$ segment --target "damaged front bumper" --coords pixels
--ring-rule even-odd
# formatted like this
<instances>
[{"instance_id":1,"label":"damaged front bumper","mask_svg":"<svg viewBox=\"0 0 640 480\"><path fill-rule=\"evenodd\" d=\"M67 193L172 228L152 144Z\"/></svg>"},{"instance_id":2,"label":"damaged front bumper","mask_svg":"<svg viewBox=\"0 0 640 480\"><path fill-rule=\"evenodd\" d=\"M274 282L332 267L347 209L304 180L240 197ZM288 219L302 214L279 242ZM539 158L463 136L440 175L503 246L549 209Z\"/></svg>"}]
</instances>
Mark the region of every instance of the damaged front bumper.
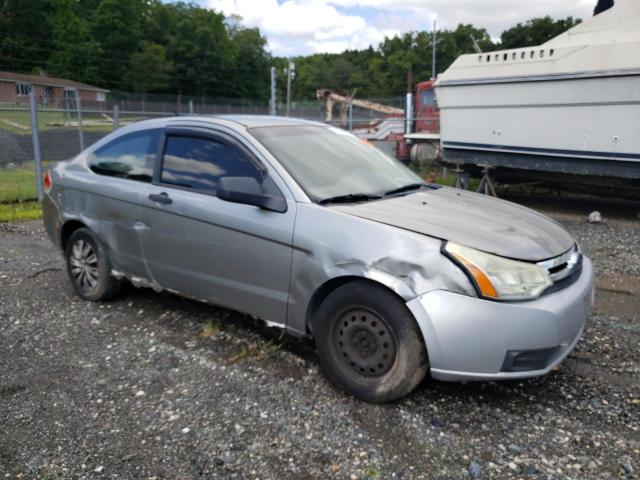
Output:
<instances>
[{"instance_id":1,"label":"damaged front bumper","mask_svg":"<svg viewBox=\"0 0 640 480\"><path fill-rule=\"evenodd\" d=\"M593 305L594 293L593 267L590 260L584 257L581 275L574 283L566 288L531 301L519 302L496 302L442 290L431 291L408 302L407 306L416 318L426 343L432 378L445 381L504 380L537 376L546 374L561 362L574 348L581 336L588 316Z\"/></svg>"}]
</instances>

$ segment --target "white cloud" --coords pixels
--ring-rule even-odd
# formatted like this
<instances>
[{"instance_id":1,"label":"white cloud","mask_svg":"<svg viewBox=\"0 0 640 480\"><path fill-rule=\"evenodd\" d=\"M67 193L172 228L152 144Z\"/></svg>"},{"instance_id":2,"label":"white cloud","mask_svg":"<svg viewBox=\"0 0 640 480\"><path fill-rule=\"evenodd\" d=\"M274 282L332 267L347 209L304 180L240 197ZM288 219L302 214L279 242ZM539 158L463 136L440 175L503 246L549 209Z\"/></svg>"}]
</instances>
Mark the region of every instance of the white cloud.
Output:
<instances>
[{"instance_id":1,"label":"white cloud","mask_svg":"<svg viewBox=\"0 0 640 480\"><path fill-rule=\"evenodd\" d=\"M353 32L347 36L343 36L336 40L326 39L319 37L319 40L314 40L307 42L307 46L314 52L336 53L340 53L348 49L352 50L366 48L370 45L376 45L382 42L385 37L392 37L400 34L400 31L391 29L379 29L367 27L362 30Z\"/></svg>"},{"instance_id":2,"label":"white cloud","mask_svg":"<svg viewBox=\"0 0 640 480\"><path fill-rule=\"evenodd\" d=\"M341 51L345 48L363 48L371 44L376 44L385 37L378 29L367 27L366 21L362 16L350 15L340 11L326 0L287 0L279 4L276 0L207 0L206 6L225 13L239 15L246 26L259 27L267 37L272 51L278 55L285 55L310 52Z\"/></svg>"},{"instance_id":3,"label":"white cloud","mask_svg":"<svg viewBox=\"0 0 640 480\"><path fill-rule=\"evenodd\" d=\"M410 27L405 30L412 30L414 25L419 24L421 29L429 29L434 17L438 19L438 24L444 28L454 28L461 23L470 23L479 28L486 28L493 37L499 37L502 31L518 23L529 19L548 15L554 18L565 18L569 16L585 18L591 16L597 0L566 0L562 2L554 0L392 0L327 0L330 4L341 7L350 7L370 8L386 14L404 14Z\"/></svg>"},{"instance_id":4,"label":"white cloud","mask_svg":"<svg viewBox=\"0 0 640 480\"><path fill-rule=\"evenodd\" d=\"M259 27L267 37L271 49L275 55L293 55L320 52L340 52L346 49L365 48L379 43L386 37L414 30L430 30L433 18L437 17L439 28L454 28L460 23L468 23L487 29L492 37L498 38L503 30L528 19L548 15L558 19L571 16L584 18L590 16L597 0L538 0L534 2L530 0L287 0L283 1L273 0L202 0L206 6L229 15L234 14L241 16L243 24L252 27Z\"/></svg>"}]
</instances>

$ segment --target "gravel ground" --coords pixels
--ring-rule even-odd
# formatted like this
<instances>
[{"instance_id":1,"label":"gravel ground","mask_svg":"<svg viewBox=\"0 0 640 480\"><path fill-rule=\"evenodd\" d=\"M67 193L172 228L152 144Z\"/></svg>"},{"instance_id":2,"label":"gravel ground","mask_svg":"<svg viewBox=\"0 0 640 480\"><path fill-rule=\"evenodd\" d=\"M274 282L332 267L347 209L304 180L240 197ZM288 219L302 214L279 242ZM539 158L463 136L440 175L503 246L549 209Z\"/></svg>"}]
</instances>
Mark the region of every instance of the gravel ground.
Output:
<instances>
[{"instance_id":1,"label":"gravel ground","mask_svg":"<svg viewBox=\"0 0 640 480\"><path fill-rule=\"evenodd\" d=\"M46 239L39 222L0 226L0 478L233 478L240 479L535 478L638 478L640 465L640 222L634 214L608 218L600 225L587 224L584 206L538 200L530 201L561 222L576 236L584 251L594 258L599 275L596 309L577 348L558 370L541 379L504 383L449 384L426 380L409 398L391 405L371 405L349 398L331 386L320 371L311 345L288 339L238 313L147 290L131 288L111 303L89 304L74 297L63 273L61 257Z\"/></svg>"}]
</instances>

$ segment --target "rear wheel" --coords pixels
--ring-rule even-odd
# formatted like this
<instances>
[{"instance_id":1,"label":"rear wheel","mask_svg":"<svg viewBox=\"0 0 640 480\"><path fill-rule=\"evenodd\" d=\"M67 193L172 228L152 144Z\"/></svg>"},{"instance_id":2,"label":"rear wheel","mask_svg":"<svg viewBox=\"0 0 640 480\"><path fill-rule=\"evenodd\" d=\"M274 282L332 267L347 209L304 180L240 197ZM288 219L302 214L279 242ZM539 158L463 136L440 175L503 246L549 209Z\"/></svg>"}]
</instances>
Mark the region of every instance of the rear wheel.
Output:
<instances>
[{"instance_id":1,"label":"rear wheel","mask_svg":"<svg viewBox=\"0 0 640 480\"><path fill-rule=\"evenodd\" d=\"M349 394L371 402L382 402L391 401L404 397L414 389L424 377L428 368L426 350L415 320L402 301L383 287L363 281L355 281L340 287L334 291L324 300L314 320L314 335L317 349L323 367L330 379Z\"/></svg>"},{"instance_id":2,"label":"rear wheel","mask_svg":"<svg viewBox=\"0 0 640 480\"><path fill-rule=\"evenodd\" d=\"M65 255L68 277L76 294L85 300L96 301L107 300L119 292L120 282L111 275L111 265L103 245L93 233L86 228L80 228L74 232L68 240Z\"/></svg>"}]
</instances>

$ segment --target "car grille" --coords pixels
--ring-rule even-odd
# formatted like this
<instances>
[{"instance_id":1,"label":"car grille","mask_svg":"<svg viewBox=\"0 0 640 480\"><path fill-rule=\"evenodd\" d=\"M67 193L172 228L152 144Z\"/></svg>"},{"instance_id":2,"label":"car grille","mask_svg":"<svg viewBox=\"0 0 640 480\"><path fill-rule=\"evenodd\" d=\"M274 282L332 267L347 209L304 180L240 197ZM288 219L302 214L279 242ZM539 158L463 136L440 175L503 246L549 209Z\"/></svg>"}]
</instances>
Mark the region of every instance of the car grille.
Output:
<instances>
[{"instance_id":1,"label":"car grille","mask_svg":"<svg viewBox=\"0 0 640 480\"><path fill-rule=\"evenodd\" d=\"M571 249L560 256L537 263L537 265L543 268L548 272L550 277L554 284L564 283L580 271L582 260L582 255L577 244L575 244Z\"/></svg>"}]
</instances>

